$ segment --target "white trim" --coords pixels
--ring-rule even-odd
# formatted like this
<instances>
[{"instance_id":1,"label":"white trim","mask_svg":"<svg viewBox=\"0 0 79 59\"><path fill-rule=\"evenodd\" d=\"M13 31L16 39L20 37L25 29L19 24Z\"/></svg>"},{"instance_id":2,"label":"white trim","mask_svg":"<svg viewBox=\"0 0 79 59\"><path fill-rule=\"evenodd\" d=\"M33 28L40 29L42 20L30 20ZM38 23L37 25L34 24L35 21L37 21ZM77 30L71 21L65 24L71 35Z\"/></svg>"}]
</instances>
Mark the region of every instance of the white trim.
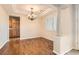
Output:
<instances>
[{"instance_id":1,"label":"white trim","mask_svg":"<svg viewBox=\"0 0 79 59\"><path fill-rule=\"evenodd\" d=\"M72 50L72 48L60 54L63 55L67 53Z\"/></svg>"},{"instance_id":2,"label":"white trim","mask_svg":"<svg viewBox=\"0 0 79 59\"><path fill-rule=\"evenodd\" d=\"M61 54L59 53L54 50L53 51L54 53L58 55Z\"/></svg>"},{"instance_id":3,"label":"white trim","mask_svg":"<svg viewBox=\"0 0 79 59\"><path fill-rule=\"evenodd\" d=\"M10 40L5 41L1 46L0 44L0 50L6 43Z\"/></svg>"},{"instance_id":4,"label":"white trim","mask_svg":"<svg viewBox=\"0 0 79 59\"><path fill-rule=\"evenodd\" d=\"M27 39L37 38L41 36L36 36L38 37L33 37L21 38L20 36L20 40L26 40L24 39L28 40Z\"/></svg>"},{"instance_id":5,"label":"white trim","mask_svg":"<svg viewBox=\"0 0 79 59\"><path fill-rule=\"evenodd\" d=\"M64 55L70 51L72 50L72 48L62 53L60 53L54 50L52 51L58 55Z\"/></svg>"}]
</instances>

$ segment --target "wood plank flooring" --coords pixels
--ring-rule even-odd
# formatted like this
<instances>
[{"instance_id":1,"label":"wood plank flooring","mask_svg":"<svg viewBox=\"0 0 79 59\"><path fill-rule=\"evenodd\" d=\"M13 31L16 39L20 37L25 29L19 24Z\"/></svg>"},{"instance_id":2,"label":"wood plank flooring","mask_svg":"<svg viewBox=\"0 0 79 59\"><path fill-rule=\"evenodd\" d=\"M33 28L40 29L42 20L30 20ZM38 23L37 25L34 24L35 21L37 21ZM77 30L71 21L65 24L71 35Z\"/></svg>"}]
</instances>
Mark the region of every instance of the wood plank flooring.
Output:
<instances>
[{"instance_id":1,"label":"wood plank flooring","mask_svg":"<svg viewBox=\"0 0 79 59\"><path fill-rule=\"evenodd\" d=\"M55 55L53 52L53 41L48 40L48 39L43 38L39 37L41 38L28 39L22 40L11 40L10 42L6 43L4 47L0 50L0 55Z\"/></svg>"}]
</instances>

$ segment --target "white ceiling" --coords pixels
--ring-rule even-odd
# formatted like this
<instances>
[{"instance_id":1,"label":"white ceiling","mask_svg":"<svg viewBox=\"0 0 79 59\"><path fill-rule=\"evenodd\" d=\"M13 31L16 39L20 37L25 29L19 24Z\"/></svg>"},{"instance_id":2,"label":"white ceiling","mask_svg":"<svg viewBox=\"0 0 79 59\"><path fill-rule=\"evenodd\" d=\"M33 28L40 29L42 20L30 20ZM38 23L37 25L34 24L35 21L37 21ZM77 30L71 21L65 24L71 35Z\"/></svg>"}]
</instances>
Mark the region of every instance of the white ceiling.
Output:
<instances>
[{"instance_id":1,"label":"white ceiling","mask_svg":"<svg viewBox=\"0 0 79 59\"><path fill-rule=\"evenodd\" d=\"M52 11L52 12L56 10L56 7L54 5L48 4L3 4L2 7L6 10L8 14L13 13L25 15L28 15L29 11L30 13L30 8L35 8L33 9L35 14L38 15L43 15L47 13Z\"/></svg>"},{"instance_id":2,"label":"white ceiling","mask_svg":"<svg viewBox=\"0 0 79 59\"><path fill-rule=\"evenodd\" d=\"M4 8L9 15L13 13L18 14L24 15L28 15L30 12L30 8L33 8L35 15L39 16L40 14L42 16L48 14L50 12L55 12L57 9L57 7L64 8L68 7L70 5L66 4L2 4L1 6Z\"/></svg>"}]
</instances>

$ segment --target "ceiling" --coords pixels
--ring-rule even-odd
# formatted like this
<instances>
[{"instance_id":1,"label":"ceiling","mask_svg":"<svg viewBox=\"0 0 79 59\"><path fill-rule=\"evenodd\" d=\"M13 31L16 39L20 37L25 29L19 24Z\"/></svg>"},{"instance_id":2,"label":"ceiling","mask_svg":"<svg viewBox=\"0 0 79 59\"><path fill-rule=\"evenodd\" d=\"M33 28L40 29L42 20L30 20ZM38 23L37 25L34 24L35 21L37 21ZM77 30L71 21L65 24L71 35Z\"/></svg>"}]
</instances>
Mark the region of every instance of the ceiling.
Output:
<instances>
[{"instance_id":1,"label":"ceiling","mask_svg":"<svg viewBox=\"0 0 79 59\"><path fill-rule=\"evenodd\" d=\"M2 6L4 9L9 15L13 13L23 15L28 15L30 12L31 11L30 8L33 8L34 14L38 16L43 16L49 13L57 11L57 8L60 7L61 9L65 8L69 6L69 4L2 4Z\"/></svg>"},{"instance_id":2,"label":"ceiling","mask_svg":"<svg viewBox=\"0 0 79 59\"><path fill-rule=\"evenodd\" d=\"M41 15L43 15L52 11L52 12L56 10L56 7L54 5L48 4L3 4L2 6L6 11L8 14L14 13L24 15L28 15L29 12L30 14L30 8L33 8L33 10L36 16L37 14L38 16Z\"/></svg>"}]
</instances>

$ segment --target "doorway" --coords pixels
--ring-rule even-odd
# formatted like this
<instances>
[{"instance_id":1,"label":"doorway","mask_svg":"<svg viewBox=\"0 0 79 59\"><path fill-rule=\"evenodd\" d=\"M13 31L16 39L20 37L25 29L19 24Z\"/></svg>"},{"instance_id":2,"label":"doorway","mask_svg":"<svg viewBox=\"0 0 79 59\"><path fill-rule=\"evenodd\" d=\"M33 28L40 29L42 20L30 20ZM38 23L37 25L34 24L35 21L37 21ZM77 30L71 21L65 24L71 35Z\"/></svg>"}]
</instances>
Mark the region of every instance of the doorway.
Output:
<instances>
[{"instance_id":1,"label":"doorway","mask_svg":"<svg viewBox=\"0 0 79 59\"><path fill-rule=\"evenodd\" d=\"M20 17L13 16L9 16L9 38L12 39L16 38L20 38Z\"/></svg>"}]
</instances>

